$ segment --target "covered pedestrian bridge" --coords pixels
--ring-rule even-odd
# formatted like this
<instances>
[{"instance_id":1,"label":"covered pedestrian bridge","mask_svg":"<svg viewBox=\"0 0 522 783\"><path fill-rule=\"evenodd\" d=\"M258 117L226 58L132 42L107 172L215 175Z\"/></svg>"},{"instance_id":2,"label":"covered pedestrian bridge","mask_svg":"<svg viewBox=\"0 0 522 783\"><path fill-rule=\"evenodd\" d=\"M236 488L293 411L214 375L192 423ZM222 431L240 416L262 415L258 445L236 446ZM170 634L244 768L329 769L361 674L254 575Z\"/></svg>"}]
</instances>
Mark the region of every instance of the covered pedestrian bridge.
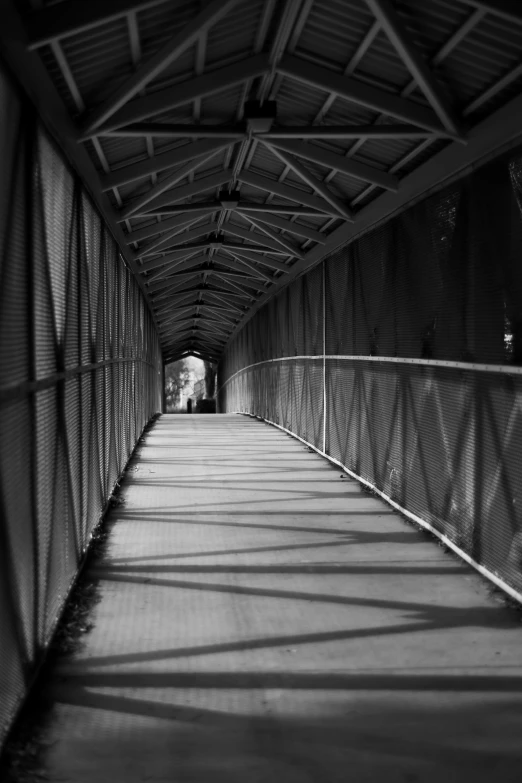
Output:
<instances>
[{"instance_id":1,"label":"covered pedestrian bridge","mask_svg":"<svg viewBox=\"0 0 522 783\"><path fill-rule=\"evenodd\" d=\"M43 765L50 780L91 781L406 781L519 780L522 709L522 638L516 606L522 597L522 4L510 0L0 0L0 747L26 698L43 687L53 708L43 730ZM170 416L162 412L164 366L190 354L218 364L217 416ZM82 646L49 669L47 685L38 676L79 573L100 593ZM88 557L91 542L110 533L103 555Z\"/></svg>"}]
</instances>

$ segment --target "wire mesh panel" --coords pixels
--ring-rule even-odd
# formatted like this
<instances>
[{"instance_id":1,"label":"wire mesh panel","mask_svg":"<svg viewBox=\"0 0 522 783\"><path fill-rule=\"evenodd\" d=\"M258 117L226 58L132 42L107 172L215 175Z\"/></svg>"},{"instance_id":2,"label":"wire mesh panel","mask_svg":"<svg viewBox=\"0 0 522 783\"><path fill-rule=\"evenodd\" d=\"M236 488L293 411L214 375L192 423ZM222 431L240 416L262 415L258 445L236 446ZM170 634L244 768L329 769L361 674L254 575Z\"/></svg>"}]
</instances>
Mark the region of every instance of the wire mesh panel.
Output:
<instances>
[{"instance_id":1,"label":"wire mesh panel","mask_svg":"<svg viewBox=\"0 0 522 783\"><path fill-rule=\"evenodd\" d=\"M522 595L522 263L522 157L520 153L495 160L348 245L293 282L257 312L229 344L218 370L219 403L221 411L239 411L261 416L291 431L370 483L405 510L428 523L472 559Z\"/></svg>"},{"instance_id":2,"label":"wire mesh panel","mask_svg":"<svg viewBox=\"0 0 522 783\"><path fill-rule=\"evenodd\" d=\"M28 105L21 99L0 73L0 332L0 745L50 637L95 525L144 425L161 406L161 358L157 333L136 281L121 259L117 246L89 198Z\"/></svg>"}]
</instances>

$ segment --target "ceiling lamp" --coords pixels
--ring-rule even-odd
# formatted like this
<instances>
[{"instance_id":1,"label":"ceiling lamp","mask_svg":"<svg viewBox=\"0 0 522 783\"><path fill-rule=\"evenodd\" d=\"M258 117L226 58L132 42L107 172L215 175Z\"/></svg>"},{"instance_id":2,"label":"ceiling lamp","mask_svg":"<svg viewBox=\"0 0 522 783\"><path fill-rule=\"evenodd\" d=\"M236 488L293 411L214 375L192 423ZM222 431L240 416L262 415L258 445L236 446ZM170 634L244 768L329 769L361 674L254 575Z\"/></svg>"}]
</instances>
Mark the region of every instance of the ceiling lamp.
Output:
<instances>
[{"instance_id":1,"label":"ceiling lamp","mask_svg":"<svg viewBox=\"0 0 522 783\"><path fill-rule=\"evenodd\" d=\"M209 245L211 250L216 250L216 251L220 250L223 246L224 245L224 241L222 237L216 237L218 238L211 239Z\"/></svg>"},{"instance_id":2,"label":"ceiling lamp","mask_svg":"<svg viewBox=\"0 0 522 783\"><path fill-rule=\"evenodd\" d=\"M240 196L240 192L237 190L230 191L222 190L219 194L219 200L223 208L228 209L233 209L237 207L239 202Z\"/></svg>"},{"instance_id":3,"label":"ceiling lamp","mask_svg":"<svg viewBox=\"0 0 522 783\"><path fill-rule=\"evenodd\" d=\"M277 105L275 101L266 101L262 104L258 101L247 101L244 105L244 118L247 124L247 128L254 133L264 133L270 130L277 114Z\"/></svg>"}]
</instances>

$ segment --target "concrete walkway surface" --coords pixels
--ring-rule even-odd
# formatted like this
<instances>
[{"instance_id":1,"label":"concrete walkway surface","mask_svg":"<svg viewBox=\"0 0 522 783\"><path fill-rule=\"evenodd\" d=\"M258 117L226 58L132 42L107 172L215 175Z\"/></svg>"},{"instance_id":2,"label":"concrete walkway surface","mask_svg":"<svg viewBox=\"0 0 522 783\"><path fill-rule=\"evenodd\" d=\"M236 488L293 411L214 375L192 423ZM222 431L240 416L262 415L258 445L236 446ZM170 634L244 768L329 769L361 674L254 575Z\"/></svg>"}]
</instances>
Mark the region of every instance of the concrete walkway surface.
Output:
<instances>
[{"instance_id":1,"label":"concrete walkway surface","mask_svg":"<svg viewBox=\"0 0 522 783\"><path fill-rule=\"evenodd\" d=\"M163 416L156 422L131 466L123 486L124 504L112 511L109 552L97 569L102 592L84 648L57 671L49 687L56 701L47 757L49 780L76 783L347 783L449 783L522 781L522 628L516 616L491 596L485 581L402 520L396 513L353 481L339 479L342 471L274 427L240 415Z\"/></svg>"}]
</instances>

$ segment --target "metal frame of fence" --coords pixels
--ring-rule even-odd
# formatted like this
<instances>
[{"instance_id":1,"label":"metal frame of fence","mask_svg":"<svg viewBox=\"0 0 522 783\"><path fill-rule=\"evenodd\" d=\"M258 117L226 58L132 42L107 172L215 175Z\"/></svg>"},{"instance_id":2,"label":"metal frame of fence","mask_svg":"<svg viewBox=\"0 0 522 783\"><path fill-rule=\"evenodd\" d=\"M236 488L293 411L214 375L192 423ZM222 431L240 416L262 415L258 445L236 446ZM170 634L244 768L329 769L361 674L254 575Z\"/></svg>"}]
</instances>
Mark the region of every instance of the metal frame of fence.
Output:
<instances>
[{"instance_id":1,"label":"metal frame of fence","mask_svg":"<svg viewBox=\"0 0 522 783\"><path fill-rule=\"evenodd\" d=\"M41 662L93 532L106 506L115 484L150 417L161 408L162 365L159 342L153 320L135 278L123 261L119 249L80 181L38 119L34 109L18 93L5 74L0 72L0 329L0 671L0 746Z\"/></svg>"},{"instance_id":2,"label":"metal frame of fence","mask_svg":"<svg viewBox=\"0 0 522 783\"><path fill-rule=\"evenodd\" d=\"M516 599L522 601L522 267L518 260L522 241L521 202L522 158L513 152L434 195L336 253L293 282L257 312L229 344L219 368L219 410L257 416L292 434L377 492L397 510L433 532L462 557Z\"/></svg>"}]
</instances>

